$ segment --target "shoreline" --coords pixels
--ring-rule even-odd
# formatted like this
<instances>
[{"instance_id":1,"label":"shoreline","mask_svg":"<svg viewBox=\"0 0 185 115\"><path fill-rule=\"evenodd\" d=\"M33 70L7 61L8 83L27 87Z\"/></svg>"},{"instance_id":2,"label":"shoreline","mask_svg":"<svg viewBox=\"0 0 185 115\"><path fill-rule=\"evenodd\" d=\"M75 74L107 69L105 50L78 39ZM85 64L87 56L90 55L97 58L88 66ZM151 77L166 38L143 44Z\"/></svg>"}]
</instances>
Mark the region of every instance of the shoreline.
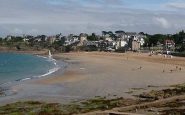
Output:
<instances>
[{"instance_id":1,"label":"shoreline","mask_svg":"<svg viewBox=\"0 0 185 115\"><path fill-rule=\"evenodd\" d=\"M0 101L5 104L20 101L38 101L52 103L59 103L63 104L67 103L69 104L74 101L86 100L91 99L98 96L107 98L112 99L120 97L129 98L133 95L141 94L144 92L148 92L152 90L156 90L159 91L163 89L168 89L171 85L175 85L184 83L185 79L183 76L185 72L184 69L185 63L183 58L175 57L172 59L165 59L161 56L153 56L151 57L146 54L130 53L123 54L117 53L103 53L93 52L89 53L81 52L77 53L71 52L73 53L54 54L54 58L58 60L62 60L69 65L66 67L68 68L64 67L64 70L60 70L55 73L50 78L50 76L32 80L29 80L25 82L15 86L11 89L16 90L17 94L6 98L4 102L1 98ZM165 72L162 72L164 68ZM18 94L20 96L15 96Z\"/></svg>"},{"instance_id":2,"label":"shoreline","mask_svg":"<svg viewBox=\"0 0 185 115\"><path fill-rule=\"evenodd\" d=\"M0 99L2 97L13 95L15 94L15 92L13 89L11 92L11 87L16 86L14 85L25 83L23 82L28 82L40 79L54 76L53 74L62 69L65 69L63 68L67 65L63 63L65 62L62 62L62 60L58 60L54 58L51 60L52 62L55 66L56 67L49 70L47 71L49 72L43 73L45 74L35 76L27 77L20 79L15 80L13 81L9 81L5 83L0 84L0 97L1 95ZM10 53L23 54L27 54L32 55L43 58L44 59L48 58L47 57L46 53L48 52L44 51L20 51L22 52L18 51L2 51L4 52L0 52L1 53ZM58 64L62 64L60 63L64 64L64 67L58 65Z\"/></svg>"},{"instance_id":3,"label":"shoreline","mask_svg":"<svg viewBox=\"0 0 185 115\"><path fill-rule=\"evenodd\" d=\"M80 61L75 59L71 59L70 61L68 60L66 60L73 64L71 65L79 65L77 70L77 68L74 69L74 70L70 71L71 68L69 68L66 72L67 75L64 74L63 77L67 76L70 78L65 78L68 79L73 79L72 81L79 81L78 79L87 80L90 82L94 82L93 81L89 81L90 79L94 80L92 79L94 78L90 77L88 77L94 74L90 72L90 74L88 71L89 69L85 67L82 66L86 66L84 65L88 64L88 61L87 63L81 62ZM44 84L46 85L51 84L62 83L69 80L60 79L59 76L55 78L57 79L50 79L42 80L38 80L38 83ZM160 75L159 77L164 74L167 74L164 76L171 76L171 79L173 75L172 74L180 73L182 76L182 73L178 70L177 70L172 73L171 72L171 68L175 68L175 65L172 65L168 67L164 67L166 68L166 72L163 73L162 68L161 71L158 67L158 71ZM74 57L71 55L75 54L74 58L79 56L79 58L83 57L83 55L88 55L94 58L99 58L99 57L93 54L89 53L69 53L67 54L63 54L66 55L61 58L67 58L69 54L69 56ZM165 84L162 83L164 82L160 83L164 85L150 84L144 86L146 87L141 87L141 89L147 89L161 87L165 87L170 86L167 84L174 85L172 84L174 83L170 84L170 81L166 81L168 82ZM138 68L141 66L139 64L138 67L134 68L130 68L132 69L128 71L136 71L137 74L137 70L140 73ZM70 73L74 73L72 72L75 71L76 76L73 76L73 78L70 77L69 76L68 74ZM133 86L129 88L132 89L140 89L140 87L135 87ZM179 83L179 84L183 82L180 79L177 83L176 81L175 84ZM133 59L129 59L129 60L134 62L137 60ZM154 64L152 63L154 62L146 62L149 64ZM158 63L154 63L155 65L162 65ZM109 58L113 59L113 58L108 56L108 57L105 58ZM100 73L94 73L96 77L96 74L100 75L98 74ZM139 59L141 62L142 64L142 60ZM85 75L87 77L82 77ZM77 77L76 80L75 79L74 77ZM77 75L80 74L80 77ZM125 59L122 60L125 61ZM118 54L121 55L123 54ZM115 58L114 55L113 57ZM146 61L145 59L144 62ZM100 89L102 86L101 84L101 86ZM150 88L147 87L149 86ZM101 55L100 57L102 57ZM118 58L120 58L119 56ZM100 76L102 76L101 74ZM99 79L98 77L97 79ZM104 77L103 79L105 79ZM154 87L152 87L153 85ZM92 71L93 73L93 70Z\"/></svg>"},{"instance_id":4,"label":"shoreline","mask_svg":"<svg viewBox=\"0 0 185 115\"><path fill-rule=\"evenodd\" d=\"M45 49L37 51L38 50L11 50L13 49L9 50L7 49L5 50L0 50L0 53L16 53L20 54L18 53L22 54L26 54L39 55L43 55L47 54L47 51L49 51Z\"/></svg>"}]
</instances>

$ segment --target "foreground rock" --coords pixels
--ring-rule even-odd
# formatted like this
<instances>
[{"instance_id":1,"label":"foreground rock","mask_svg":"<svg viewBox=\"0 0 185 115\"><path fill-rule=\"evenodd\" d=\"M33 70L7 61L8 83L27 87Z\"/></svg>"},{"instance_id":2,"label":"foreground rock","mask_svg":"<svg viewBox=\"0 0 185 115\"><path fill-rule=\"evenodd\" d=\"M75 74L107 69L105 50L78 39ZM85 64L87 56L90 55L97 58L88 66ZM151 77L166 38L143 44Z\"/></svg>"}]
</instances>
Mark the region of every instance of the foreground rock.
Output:
<instances>
[{"instance_id":1,"label":"foreground rock","mask_svg":"<svg viewBox=\"0 0 185 115\"><path fill-rule=\"evenodd\" d=\"M181 95L185 94L185 87L177 87L179 88L166 89L158 91L153 90L148 93L144 93L139 95L139 98L150 101L164 99L164 98L168 98L174 96Z\"/></svg>"},{"instance_id":2,"label":"foreground rock","mask_svg":"<svg viewBox=\"0 0 185 115\"><path fill-rule=\"evenodd\" d=\"M0 114L6 115L13 114L24 114L45 115L69 115L73 114L96 115L111 115L109 114L118 115L138 115L147 114L154 115L158 114L163 115L184 115L185 113L185 93L184 86L178 86L178 87L170 89L166 89L158 91L153 91L139 95L140 98L138 100L119 98L112 99L108 99L104 97L95 97L94 99L84 100L86 101L74 102L68 105L64 105L56 103L48 103L33 101L23 102L19 102L11 104L10 104L0 107ZM99 112L94 112L97 111Z\"/></svg>"}]
</instances>

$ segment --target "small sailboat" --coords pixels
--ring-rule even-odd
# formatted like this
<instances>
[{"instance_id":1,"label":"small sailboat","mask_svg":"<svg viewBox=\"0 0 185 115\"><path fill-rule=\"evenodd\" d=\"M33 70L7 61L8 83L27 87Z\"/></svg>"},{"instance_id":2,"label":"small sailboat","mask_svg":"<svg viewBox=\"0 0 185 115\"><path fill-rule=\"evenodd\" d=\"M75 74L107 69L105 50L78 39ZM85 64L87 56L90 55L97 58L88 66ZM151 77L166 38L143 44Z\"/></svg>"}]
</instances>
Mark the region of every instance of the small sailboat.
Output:
<instances>
[{"instance_id":1,"label":"small sailboat","mask_svg":"<svg viewBox=\"0 0 185 115\"><path fill-rule=\"evenodd\" d=\"M49 49L49 53L48 57L51 59L52 59L52 55L50 50Z\"/></svg>"}]
</instances>

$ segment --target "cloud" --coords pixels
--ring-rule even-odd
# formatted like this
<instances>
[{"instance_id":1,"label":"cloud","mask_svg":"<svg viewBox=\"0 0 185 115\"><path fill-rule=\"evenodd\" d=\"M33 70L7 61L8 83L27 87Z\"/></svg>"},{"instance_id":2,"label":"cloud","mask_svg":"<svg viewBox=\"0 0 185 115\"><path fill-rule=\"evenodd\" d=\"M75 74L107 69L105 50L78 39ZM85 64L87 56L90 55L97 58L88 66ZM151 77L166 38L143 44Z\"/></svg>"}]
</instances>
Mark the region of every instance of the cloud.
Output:
<instances>
[{"instance_id":1,"label":"cloud","mask_svg":"<svg viewBox=\"0 0 185 115\"><path fill-rule=\"evenodd\" d=\"M170 22L169 24L168 20L163 17L155 17L154 20L154 22L160 26L164 27L162 28L167 28L171 27Z\"/></svg>"},{"instance_id":2,"label":"cloud","mask_svg":"<svg viewBox=\"0 0 185 115\"><path fill-rule=\"evenodd\" d=\"M125 4L130 0L30 0L1 0L0 9L0 35L13 34L11 33L23 34L21 33L30 34L52 34L61 33L65 34L74 33L78 34L82 32L93 33L91 32L99 33L104 30L109 30L116 31L114 30L134 31L138 32L143 31L149 33L170 33L183 28L185 24L185 15L183 11L181 12L162 11L160 10L157 11L151 10L133 8L129 8L129 4ZM175 31L172 27L175 27Z\"/></svg>"},{"instance_id":3,"label":"cloud","mask_svg":"<svg viewBox=\"0 0 185 115\"><path fill-rule=\"evenodd\" d=\"M177 1L173 1L165 4L166 7L169 8L176 9L179 10L177 9L181 10L184 9L185 11L185 2L182 0L175 0Z\"/></svg>"}]
</instances>

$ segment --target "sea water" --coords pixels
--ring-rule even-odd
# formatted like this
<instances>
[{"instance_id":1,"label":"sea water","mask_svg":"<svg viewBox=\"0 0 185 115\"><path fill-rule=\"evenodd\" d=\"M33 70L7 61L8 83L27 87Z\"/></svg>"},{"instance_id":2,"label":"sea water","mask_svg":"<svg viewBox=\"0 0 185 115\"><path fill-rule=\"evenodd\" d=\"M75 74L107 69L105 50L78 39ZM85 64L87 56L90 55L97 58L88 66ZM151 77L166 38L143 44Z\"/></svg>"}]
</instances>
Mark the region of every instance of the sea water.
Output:
<instances>
[{"instance_id":1,"label":"sea water","mask_svg":"<svg viewBox=\"0 0 185 115\"><path fill-rule=\"evenodd\" d=\"M12 82L19 81L28 80L34 78L42 77L52 73L58 70L59 69L57 65L56 60L45 57L32 55L26 54L7 53L0 53L0 85Z\"/></svg>"}]
</instances>

